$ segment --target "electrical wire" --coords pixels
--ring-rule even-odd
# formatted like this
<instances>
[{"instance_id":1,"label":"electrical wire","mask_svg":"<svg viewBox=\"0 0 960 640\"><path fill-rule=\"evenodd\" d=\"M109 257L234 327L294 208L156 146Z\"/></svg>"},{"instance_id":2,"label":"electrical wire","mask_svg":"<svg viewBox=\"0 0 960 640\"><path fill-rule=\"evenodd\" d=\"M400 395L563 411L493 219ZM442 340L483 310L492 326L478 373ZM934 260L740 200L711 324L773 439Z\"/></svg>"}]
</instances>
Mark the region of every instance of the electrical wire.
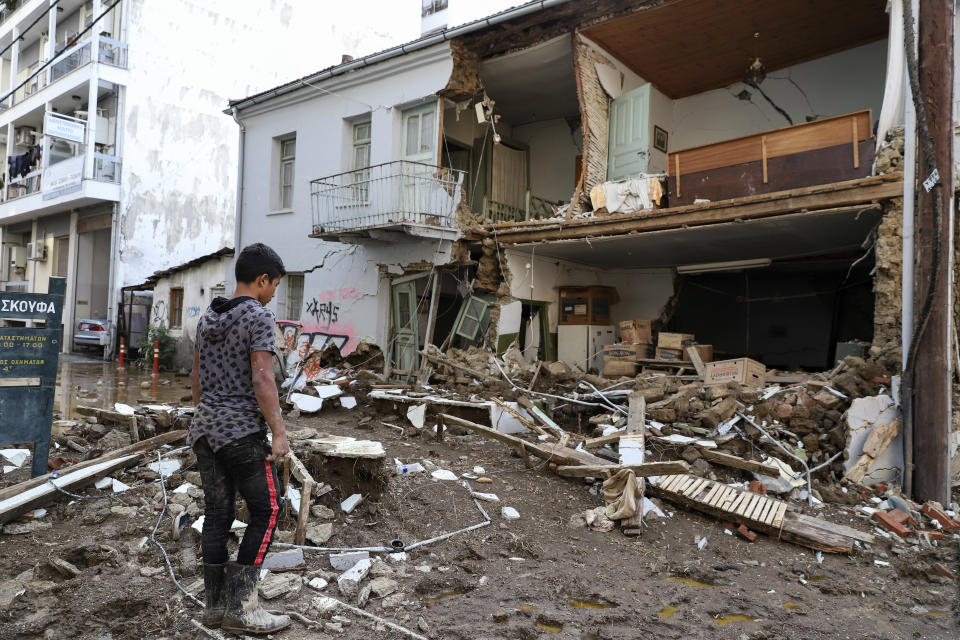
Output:
<instances>
[{"instance_id":1,"label":"electrical wire","mask_svg":"<svg viewBox=\"0 0 960 640\"><path fill-rule=\"evenodd\" d=\"M10 44L0 50L0 57L13 47L16 42L24 40L26 33L42 19L48 15L50 11L58 5L61 0L54 0L44 12L43 12L23 30L18 38L12 40Z\"/></svg>"}]
</instances>

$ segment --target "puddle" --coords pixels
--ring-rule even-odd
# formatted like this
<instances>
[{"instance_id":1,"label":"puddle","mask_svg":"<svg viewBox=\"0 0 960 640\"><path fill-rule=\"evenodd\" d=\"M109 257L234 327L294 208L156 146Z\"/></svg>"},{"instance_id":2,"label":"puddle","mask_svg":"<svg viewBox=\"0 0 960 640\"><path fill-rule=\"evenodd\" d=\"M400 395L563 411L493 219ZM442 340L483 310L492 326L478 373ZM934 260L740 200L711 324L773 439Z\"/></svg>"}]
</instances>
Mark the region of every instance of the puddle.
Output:
<instances>
[{"instance_id":1,"label":"puddle","mask_svg":"<svg viewBox=\"0 0 960 640\"><path fill-rule=\"evenodd\" d=\"M926 610L922 615L930 617L939 618L945 618L949 616L949 612L942 610Z\"/></svg>"},{"instance_id":2,"label":"puddle","mask_svg":"<svg viewBox=\"0 0 960 640\"><path fill-rule=\"evenodd\" d=\"M524 611L531 612L536 611L540 608L536 605L526 603L519 606L519 610Z\"/></svg>"},{"instance_id":3,"label":"puddle","mask_svg":"<svg viewBox=\"0 0 960 640\"><path fill-rule=\"evenodd\" d=\"M657 615L662 619L668 619L678 612L679 608L671 605L667 605L657 612Z\"/></svg>"},{"instance_id":4,"label":"puddle","mask_svg":"<svg viewBox=\"0 0 960 640\"><path fill-rule=\"evenodd\" d=\"M789 601L782 604L783 607L790 611L795 611L803 607L803 604L799 602L789 602Z\"/></svg>"},{"instance_id":5,"label":"puddle","mask_svg":"<svg viewBox=\"0 0 960 640\"><path fill-rule=\"evenodd\" d=\"M563 630L563 626L561 623L544 621L537 621L535 624L536 627L547 631L553 633L559 633Z\"/></svg>"},{"instance_id":6,"label":"puddle","mask_svg":"<svg viewBox=\"0 0 960 640\"><path fill-rule=\"evenodd\" d=\"M829 576L819 575L821 576L813 576L806 578L807 582L820 582L827 581L831 579Z\"/></svg>"},{"instance_id":7,"label":"puddle","mask_svg":"<svg viewBox=\"0 0 960 640\"><path fill-rule=\"evenodd\" d=\"M617 604L601 600L591 599L584 599L568 598L568 603L574 607L579 608L602 609L608 609L617 607Z\"/></svg>"},{"instance_id":8,"label":"puddle","mask_svg":"<svg viewBox=\"0 0 960 640\"><path fill-rule=\"evenodd\" d=\"M450 591L446 592L442 592L436 595L431 597L425 598L426 604L431 605L436 604L442 600L459 596L464 595L467 591Z\"/></svg>"},{"instance_id":9,"label":"puddle","mask_svg":"<svg viewBox=\"0 0 960 640\"><path fill-rule=\"evenodd\" d=\"M699 581L691 578L681 577L667 577L664 581L680 583L687 586L696 587L711 587L716 585L710 583L704 582Z\"/></svg>"},{"instance_id":10,"label":"puddle","mask_svg":"<svg viewBox=\"0 0 960 640\"><path fill-rule=\"evenodd\" d=\"M743 614L728 613L714 618L714 620L718 625L724 626L732 622L750 622L755 621L759 618Z\"/></svg>"},{"instance_id":11,"label":"puddle","mask_svg":"<svg viewBox=\"0 0 960 640\"><path fill-rule=\"evenodd\" d=\"M61 356L58 368L54 407L64 419L77 418L76 407L83 406L111 409L116 402L132 405L148 403L157 404L171 403L180 404L182 398L191 392L183 387L190 384L190 377L177 377L170 373L160 373L155 380L150 371L143 370L129 363L121 370L115 362L104 362L93 359L81 359L74 356Z\"/></svg>"}]
</instances>

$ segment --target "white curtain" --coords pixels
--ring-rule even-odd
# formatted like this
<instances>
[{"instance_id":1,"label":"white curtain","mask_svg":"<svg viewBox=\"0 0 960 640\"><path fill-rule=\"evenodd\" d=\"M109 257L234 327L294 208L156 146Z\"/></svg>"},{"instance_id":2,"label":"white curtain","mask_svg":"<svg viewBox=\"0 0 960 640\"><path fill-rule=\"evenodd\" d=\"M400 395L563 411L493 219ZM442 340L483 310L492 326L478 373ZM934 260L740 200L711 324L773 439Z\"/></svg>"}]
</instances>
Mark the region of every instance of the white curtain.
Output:
<instances>
[{"instance_id":1,"label":"white curtain","mask_svg":"<svg viewBox=\"0 0 960 640\"><path fill-rule=\"evenodd\" d=\"M888 36L887 68L883 102L879 116L876 138L877 151L879 149L889 131L893 126L904 123L905 68L905 61L903 21L903 0L889 0L887 8L890 21Z\"/></svg>"}]
</instances>

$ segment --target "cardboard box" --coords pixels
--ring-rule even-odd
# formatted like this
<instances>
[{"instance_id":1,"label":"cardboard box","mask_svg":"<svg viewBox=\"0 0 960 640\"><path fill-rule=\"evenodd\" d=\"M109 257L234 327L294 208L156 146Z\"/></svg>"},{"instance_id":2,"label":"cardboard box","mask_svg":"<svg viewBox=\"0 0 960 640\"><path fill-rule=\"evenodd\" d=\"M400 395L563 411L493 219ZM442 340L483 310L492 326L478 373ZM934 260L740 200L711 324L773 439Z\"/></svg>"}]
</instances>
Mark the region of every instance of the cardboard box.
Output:
<instances>
[{"instance_id":1,"label":"cardboard box","mask_svg":"<svg viewBox=\"0 0 960 640\"><path fill-rule=\"evenodd\" d=\"M680 349L672 349L657 347L655 354L656 360L682 361L687 359L685 351Z\"/></svg>"},{"instance_id":2,"label":"cardboard box","mask_svg":"<svg viewBox=\"0 0 960 640\"><path fill-rule=\"evenodd\" d=\"M692 346L697 350L703 363L707 363L713 361L714 354L712 345L706 345L696 344ZM690 359L688 353L684 349L685 359Z\"/></svg>"},{"instance_id":3,"label":"cardboard box","mask_svg":"<svg viewBox=\"0 0 960 640\"><path fill-rule=\"evenodd\" d=\"M681 350L695 343L695 338L694 334L659 332L657 347L666 349Z\"/></svg>"},{"instance_id":4,"label":"cardboard box","mask_svg":"<svg viewBox=\"0 0 960 640\"><path fill-rule=\"evenodd\" d=\"M558 323L562 325L610 325L610 306L620 301L615 287L599 286L587 286L585 287L560 287L559 291L560 309Z\"/></svg>"},{"instance_id":5,"label":"cardboard box","mask_svg":"<svg viewBox=\"0 0 960 640\"><path fill-rule=\"evenodd\" d=\"M718 385L733 381L749 386L760 387L764 385L765 381L766 368L763 364L748 358L737 359L705 363L704 385Z\"/></svg>"},{"instance_id":6,"label":"cardboard box","mask_svg":"<svg viewBox=\"0 0 960 640\"><path fill-rule=\"evenodd\" d=\"M614 360L634 362L638 359L638 354L644 345L637 345L625 343L615 343L617 344L605 345L603 348L603 355L605 364L609 360Z\"/></svg>"},{"instance_id":7,"label":"cardboard box","mask_svg":"<svg viewBox=\"0 0 960 640\"><path fill-rule=\"evenodd\" d=\"M619 323L621 337L621 341L627 343L634 343L653 344L652 334L651 321L634 319L634 320L623 321Z\"/></svg>"},{"instance_id":8,"label":"cardboard box","mask_svg":"<svg viewBox=\"0 0 960 640\"><path fill-rule=\"evenodd\" d=\"M604 377L633 376L637 375L638 365L635 361L622 360L613 358L608 356L604 356L603 367L602 373Z\"/></svg>"}]
</instances>

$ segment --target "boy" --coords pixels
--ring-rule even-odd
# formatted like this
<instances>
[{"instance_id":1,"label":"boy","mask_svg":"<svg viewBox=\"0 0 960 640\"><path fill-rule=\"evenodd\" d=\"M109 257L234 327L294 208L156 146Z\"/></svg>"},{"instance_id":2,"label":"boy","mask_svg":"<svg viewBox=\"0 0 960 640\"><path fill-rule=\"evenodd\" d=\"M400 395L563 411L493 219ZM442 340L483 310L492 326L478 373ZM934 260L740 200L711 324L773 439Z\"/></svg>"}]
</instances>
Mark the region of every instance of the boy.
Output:
<instances>
[{"instance_id":1,"label":"boy","mask_svg":"<svg viewBox=\"0 0 960 640\"><path fill-rule=\"evenodd\" d=\"M203 483L205 514L201 543L203 559L206 604L202 623L234 633L270 633L290 625L290 617L273 615L259 607L257 586L260 567L270 545L279 512L278 482L275 464L289 452L273 371L275 317L265 306L272 299L285 269L280 257L269 247L259 242L242 249L235 266L237 285L231 298L216 297L198 324L192 378L192 393L196 409L189 436ZM227 540L235 515L235 492L240 491L250 511L250 518L235 561L228 563ZM272 445L267 445L266 428L272 432Z\"/></svg>"}]
</instances>

